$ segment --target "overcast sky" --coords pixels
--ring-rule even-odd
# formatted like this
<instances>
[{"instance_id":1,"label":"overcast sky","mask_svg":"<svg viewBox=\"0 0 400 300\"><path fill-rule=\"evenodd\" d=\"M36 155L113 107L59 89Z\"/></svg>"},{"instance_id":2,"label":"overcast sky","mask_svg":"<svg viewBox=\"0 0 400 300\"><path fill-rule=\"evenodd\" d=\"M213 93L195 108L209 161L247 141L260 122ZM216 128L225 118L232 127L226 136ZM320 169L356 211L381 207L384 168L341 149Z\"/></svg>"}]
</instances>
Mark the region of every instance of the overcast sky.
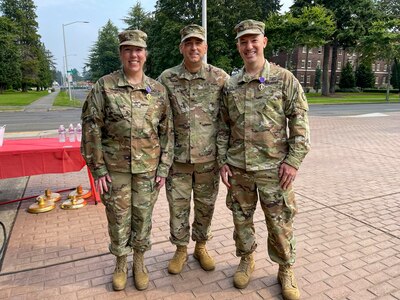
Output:
<instances>
[{"instance_id":1,"label":"overcast sky","mask_svg":"<svg viewBox=\"0 0 400 300\"><path fill-rule=\"evenodd\" d=\"M64 46L63 41L63 24L66 24L77 21L86 21L90 23L76 23L64 26L67 53L68 69L76 68L81 73L84 66L87 61L91 47L93 46L97 39L99 30L110 20L117 26L120 31L126 28L126 24L121 19L127 16L130 9L136 4L137 0L120 0L116 1L104 0L35 0L37 18L41 40L49 51L53 54L58 70L63 71ZM155 6L156 0L141 0L141 4L145 11L153 11ZM283 5L283 10L286 10L292 4L293 0L280 0Z\"/></svg>"}]
</instances>

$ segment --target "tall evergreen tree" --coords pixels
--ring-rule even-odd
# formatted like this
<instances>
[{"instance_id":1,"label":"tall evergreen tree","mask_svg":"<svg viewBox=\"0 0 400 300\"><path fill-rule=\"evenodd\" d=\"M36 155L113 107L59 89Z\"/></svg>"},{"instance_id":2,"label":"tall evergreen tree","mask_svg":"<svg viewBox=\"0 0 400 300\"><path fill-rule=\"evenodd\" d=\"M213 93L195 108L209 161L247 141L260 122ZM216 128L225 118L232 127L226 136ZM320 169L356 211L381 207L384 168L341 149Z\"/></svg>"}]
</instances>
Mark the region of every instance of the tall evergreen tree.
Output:
<instances>
[{"instance_id":1,"label":"tall evergreen tree","mask_svg":"<svg viewBox=\"0 0 400 300\"><path fill-rule=\"evenodd\" d=\"M21 77L20 60L20 56L19 49L16 44L17 36L17 28L14 23L5 17L0 17L0 84L0 93L1 93L10 86L15 84L19 86Z\"/></svg>"},{"instance_id":2,"label":"tall evergreen tree","mask_svg":"<svg viewBox=\"0 0 400 300\"><path fill-rule=\"evenodd\" d=\"M355 86L355 78L353 68L350 62L347 62L341 73L340 81L339 83L339 87L343 89L352 88L356 87Z\"/></svg>"},{"instance_id":3,"label":"tall evergreen tree","mask_svg":"<svg viewBox=\"0 0 400 300\"><path fill-rule=\"evenodd\" d=\"M122 19L128 26L126 29L138 29L144 31L146 31L146 24L148 24L149 18L150 18L149 13L144 10L139 1L137 1L135 5L129 11L127 16Z\"/></svg>"},{"instance_id":4,"label":"tall evergreen tree","mask_svg":"<svg viewBox=\"0 0 400 300\"><path fill-rule=\"evenodd\" d=\"M29 86L35 86L38 80L39 70L40 41L40 37L38 33L38 24L36 20L37 17L36 12L36 7L33 0L2 0L0 3L0 8L3 13L3 16L8 18L15 23L18 29L18 44L21 56L21 85L23 91L27 91Z\"/></svg>"},{"instance_id":5,"label":"tall evergreen tree","mask_svg":"<svg viewBox=\"0 0 400 300\"><path fill-rule=\"evenodd\" d=\"M371 63L367 62L364 62L360 63L356 70L356 75L355 73L356 81L356 86L362 89L369 88L373 88L374 86L375 80L375 76L372 70Z\"/></svg>"},{"instance_id":6,"label":"tall evergreen tree","mask_svg":"<svg viewBox=\"0 0 400 300\"><path fill-rule=\"evenodd\" d=\"M314 87L313 85L314 90L318 93L319 89L321 89L321 79L322 71L320 67L318 65L315 72L315 74Z\"/></svg>"},{"instance_id":7,"label":"tall evergreen tree","mask_svg":"<svg viewBox=\"0 0 400 300\"><path fill-rule=\"evenodd\" d=\"M398 89L400 90L400 64L398 59L395 59L395 61L393 65L392 66L392 73L391 80L390 82L393 87L393 88Z\"/></svg>"},{"instance_id":8,"label":"tall evergreen tree","mask_svg":"<svg viewBox=\"0 0 400 300\"><path fill-rule=\"evenodd\" d=\"M38 79L36 84L37 88L37 90L42 90L51 86L54 79L53 78L53 74L52 70L56 69L53 62L53 58L50 52L45 47L43 43L42 43L40 48L39 57L39 68Z\"/></svg>"},{"instance_id":9,"label":"tall evergreen tree","mask_svg":"<svg viewBox=\"0 0 400 300\"><path fill-rule=\"evenodd\" d=\"M121 67L119 56L118 28L109 20L104 27L102 27L99 31L98 39L93 46L90 51L88 67L90 68L90 72L92 81L97 81L101 77L114 71Z\"/></svg>"}]
</instances>

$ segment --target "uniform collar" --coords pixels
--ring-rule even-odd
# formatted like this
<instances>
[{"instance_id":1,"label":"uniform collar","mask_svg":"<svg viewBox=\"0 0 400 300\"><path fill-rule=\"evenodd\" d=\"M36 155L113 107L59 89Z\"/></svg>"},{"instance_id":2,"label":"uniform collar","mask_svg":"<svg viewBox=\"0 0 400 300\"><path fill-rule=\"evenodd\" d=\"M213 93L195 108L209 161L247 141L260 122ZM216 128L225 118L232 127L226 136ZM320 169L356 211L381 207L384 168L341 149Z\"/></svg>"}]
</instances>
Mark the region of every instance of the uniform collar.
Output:
<instances>
[{"instance_id":1,"label":"uniform collar","mask_svg":"<svg viewBox=\"0 0 400 300\"><path fill-rule=\"evenodd\" d=\"M136 90L141 90L148 91L148 90L150 87L150 82L149 77L147 77L144 73L143 76L143 80L140 84L134 85L130 84L126 78L125 74L124 74L123 70L120 70L119 75L118 82L118 86L121 87L129 86L135 89Z\"/></svg>"},{"instance_id":2,"label":"uniform collar","mask_svg":"<svg viewBox=\"0 0 400 300\"><path fill-rule=\"evenodd\" d=\"M261 82L263 77L266 82L270 81L269 80L270 74L270 63L265 59L264 65L260 73L261 74L259 74L252 76L249 75L245 73L245 71L244 67L239 71L238 76L238 82L241 83L248 83L254 80Z\"/></svg>"},{"instance_id":3,"label":"uniform collar","mask_svg":"<svg viewBox=\"0 0 400 300\"><path fill-rule=\"evenodd\" d=\"M184 62L183 62L179 65L178 72L178 77L181 79L193 80L194 79L206 79L206 69L208 65L207 64L203 62L201 67L199 71L193 74L189 72L186 68L184 64Z\"/></svg>"}]
</instances>

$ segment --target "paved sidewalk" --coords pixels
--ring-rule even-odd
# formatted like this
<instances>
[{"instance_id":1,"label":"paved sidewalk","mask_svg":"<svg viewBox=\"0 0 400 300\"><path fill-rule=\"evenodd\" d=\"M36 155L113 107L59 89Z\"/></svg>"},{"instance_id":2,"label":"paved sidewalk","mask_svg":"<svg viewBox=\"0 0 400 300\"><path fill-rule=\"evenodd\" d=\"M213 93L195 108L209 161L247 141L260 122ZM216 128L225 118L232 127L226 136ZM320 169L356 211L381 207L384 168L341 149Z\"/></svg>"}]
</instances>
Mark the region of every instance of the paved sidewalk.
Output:
<instances>
[{"instance_id":1,"label":"paved sidewalk","mask_svg":"<svg viewBox=\"0 0 400 300\"><path fill-rule=\"evenodd\" d=\"M350 300L387 299L400 299L400 150L400 112L392 112L388 116L359 118L347 117L311 117L312 141L312 150L303 163L295 183L295 188L299 210L295 222L297 241L297 261L295 268L303 299L346 299ZM160 195L154 211L152 236L153 248L145 255L151 282L148 290L139 292L133 286L130 267L127 289L119 292L112 291L111 282L114 263L113 258L108 252L108 236L103 205L91 202L84 208L74 211L64 211L58 207L49 213L34 215L25 211L33 201L22 202L17 214L0 274L0 299L244 299L282 299L281 290L276 278L277 266L270 261L266 254L266 231L260 207L255 216L258 247L255 254L256 266L251 282L246 289L238 290L233 287L232 278L239 260L234 254L235 248L232 238L233 226L230 212L225 206L225 188L221 185L212 227L214 238L207 244L218 265L213 272L204 272L192 256L194 243L189 244L189 261L181 275L170 275L167 271L168 260L173 256L174 248L168 240L169 233L168 206L164 191ZM45 188L56 190L73 187L81 183L88 188L86 169L76 173L30 176L24 196L42 193ZM129 257L130 266L133 257Z\"/></svg>"}]
</instances>

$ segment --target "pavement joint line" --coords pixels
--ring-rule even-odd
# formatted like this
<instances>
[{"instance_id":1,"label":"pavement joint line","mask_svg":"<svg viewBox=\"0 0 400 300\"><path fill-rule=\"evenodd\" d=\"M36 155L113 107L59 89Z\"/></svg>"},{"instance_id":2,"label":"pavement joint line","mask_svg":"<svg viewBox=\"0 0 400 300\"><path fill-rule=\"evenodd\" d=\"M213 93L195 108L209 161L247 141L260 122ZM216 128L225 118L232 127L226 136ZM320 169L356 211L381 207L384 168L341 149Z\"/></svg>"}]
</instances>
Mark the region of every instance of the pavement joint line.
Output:
<instances>
[{"instance_id":1,"label":"pavement joint line","mask_svg":"<svg viewBox=\"0 0 400 300\"><path fill-rule=\"evenodd\" d=\"M365 153L367 153L377 155L384 157L385 157L398 160L400 158L391 156L386 155L382 155L382 153L378 153L370 151L366 151L362 149L355 148L342 146L343 145L339 145L327 142L318 142L321 144L327 145L334 146L338 148L342 148L347 149L358 151Z\"/></svg>"},{"instance_id":2,"label":"pavement joint line","mask_svg":"<svg viewBox=\"0 0 400 300\"><path fill-rule=\"evenodd\" d=\"M326 209L329 209L334 211L349 218L359 222L381 232L390 236L396 239L400 240L400 237L380 228L376 227L369 223L365 221L358 219L355 217L351 215L341 211L335 207L348 204L360 202L364 201L383 197L388 196L386 195L359 200L352 202L345 203L331 206L329 206L325 204L311 198L303 195L300 193L295 193L297 194L316 203L320 204L322 206ZM322 208L314 208L316 209L307 210L307 212L320 210ZM399 194L397 193L392 193L394 194L390 194L388 195ZM298 213L301 214L301 212Z\"/></svg>"},{"instance_id":3,"label":"pavement joint line","mask_svg":"<svg viewBox=\"0 0 400 300\"><path fill-rule=\"evenodd\" d=\"M358 219L335 208L341 206L353 203L356 203L383 197L399 194L399 192L368 198L362 199L355 201L329 206L302 194L297 192L294 192L304 198L319 204L325 209L330 209L338 213L361 223L386 234L399 240L400 238L386 231L376 227L367 222ZM72 260L66 262L62 262L49 265L32 268L15 271L3 273L0 272L0 277L2 276L13 275L21 273L34 271L46 268L51 267L57 266L73 262L77 262L80 261L94 258L108 255L112 254L108 252L109 253L103 253L80 258ZM156 245L165 243L169 242L169 239L160 241L156 242L153 242L152 245ZM229 228L232 228L235 226L231 226L215 230L213 231L216 232ZM264 223L265 220L254 221L254 224ZM316 209L307 210L307 212L321 210L321 208L314 208ZM304 212L299 212L299 214L306 213Z\"/></svg>"}]
</instances>

